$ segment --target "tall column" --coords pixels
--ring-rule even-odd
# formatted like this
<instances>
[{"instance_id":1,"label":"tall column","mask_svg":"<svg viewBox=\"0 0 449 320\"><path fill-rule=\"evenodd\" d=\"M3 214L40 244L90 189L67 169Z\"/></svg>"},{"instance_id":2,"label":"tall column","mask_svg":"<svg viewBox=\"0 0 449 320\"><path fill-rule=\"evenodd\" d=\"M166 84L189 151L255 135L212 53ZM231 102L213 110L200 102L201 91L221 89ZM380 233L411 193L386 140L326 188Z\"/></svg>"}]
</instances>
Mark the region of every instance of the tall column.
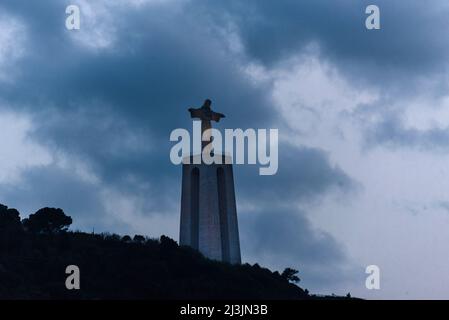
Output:
<instances>
[{"instance_id":1,"label":"tall column","mask_svg":"<svg viewBox=\"0 0 449 320\"><path fill-rule=\"evenodd\" d=\"M207 257L216 260L234 263L241 263L239 237L232 166L231 164L213 164L209 165L203 164L183 164L183 170L181 204L180 244L190 246L197 249Z\"/></svg>"}]
</instances>

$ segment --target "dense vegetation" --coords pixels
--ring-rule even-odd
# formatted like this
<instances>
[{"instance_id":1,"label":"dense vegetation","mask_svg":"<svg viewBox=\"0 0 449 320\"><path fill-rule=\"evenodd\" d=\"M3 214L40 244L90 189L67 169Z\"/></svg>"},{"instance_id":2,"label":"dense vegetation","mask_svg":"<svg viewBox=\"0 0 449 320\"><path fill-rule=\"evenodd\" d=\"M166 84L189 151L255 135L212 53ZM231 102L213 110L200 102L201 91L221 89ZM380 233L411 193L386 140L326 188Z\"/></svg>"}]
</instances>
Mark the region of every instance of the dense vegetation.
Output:
<instances>
[{"instance_id":1,"label":"dense vegetation","mask_svg":"<svg viewBox=\"0 0 449 320\"><path fill-rule=\"evenodd\" d=\"M159 239L152 239L138 235L132 237L113 234L93 234L67 231L72 221L61 209L47 208L41 209L27 219L21 220L17 210L0 205L0 298L15 299L243 299L311 299L307 292L291 282L299 282L296 270L287 268L282 274L268 270L257 265L232 265L210 260L191 248L181 247L173 240L164 236ZM68 276L65 272L67 265L77 265L80 270L80 290L68 290L64 284Z\"/></svg>"}]
</instances>

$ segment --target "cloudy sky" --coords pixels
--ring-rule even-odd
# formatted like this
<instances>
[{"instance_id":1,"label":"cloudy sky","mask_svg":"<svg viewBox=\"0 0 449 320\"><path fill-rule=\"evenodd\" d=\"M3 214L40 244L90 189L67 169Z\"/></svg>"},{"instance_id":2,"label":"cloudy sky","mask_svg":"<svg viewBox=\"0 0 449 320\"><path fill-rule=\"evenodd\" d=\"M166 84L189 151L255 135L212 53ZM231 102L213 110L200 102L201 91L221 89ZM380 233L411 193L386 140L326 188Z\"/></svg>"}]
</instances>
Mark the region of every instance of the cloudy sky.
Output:
<instances>
[{"instance_id":1,"label":"cloudy sky","mask_svg":"<svg viewBox=\"0 0 449 320\"><path fill-rule=\"evenodd\" d=\"M75 219L74 229L158 236L166 234L178 240L181 168L170 163L170 132L178 127L192 128L186 108L200 105L205 98L212 98L214 108L227 116L217 128L279 128L279 172L273 176L258 176L258 167L241 165L234 168L243 261L281 270L286 267L299 268L303 286L314 292L358 295L367 298L449 298L449 111L449 39L449 5L446 0L420 1L281 0L277 1L251 0L204 1L186 0L1 0L0 11L0 202L20 210L23 218L45 206L60 207ZM381 30L365 29L365 9L370 3L380 7ZM381 290L365 289L365 267L374 264L381 270ZM81 11L81 29L69 31L65 27L67 5L77 4Z\"/></svg>"}]
</instances>

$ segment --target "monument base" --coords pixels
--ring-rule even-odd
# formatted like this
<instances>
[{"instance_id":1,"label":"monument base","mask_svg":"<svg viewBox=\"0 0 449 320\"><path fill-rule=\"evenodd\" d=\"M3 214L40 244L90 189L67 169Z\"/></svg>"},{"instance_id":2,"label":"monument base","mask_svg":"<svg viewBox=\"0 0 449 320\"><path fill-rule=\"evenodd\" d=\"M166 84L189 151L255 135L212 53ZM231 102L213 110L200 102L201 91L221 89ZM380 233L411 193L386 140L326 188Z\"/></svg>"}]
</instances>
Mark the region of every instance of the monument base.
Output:
<instances>
[{"instance_id":1,"label":"monument base","mask_svg":"<svg viewBox=\"0 0 449 320\"><path fill-rule=\"evenodd\" d=\"M180 234L180 245L186 245L198 250L205 256L211 259L237 264L241 263L238 227L233 173L231 161L225 161L225 155L221 164L195 164L198 156L191 156L183 162Z\"/></svg>"}]
</instances>

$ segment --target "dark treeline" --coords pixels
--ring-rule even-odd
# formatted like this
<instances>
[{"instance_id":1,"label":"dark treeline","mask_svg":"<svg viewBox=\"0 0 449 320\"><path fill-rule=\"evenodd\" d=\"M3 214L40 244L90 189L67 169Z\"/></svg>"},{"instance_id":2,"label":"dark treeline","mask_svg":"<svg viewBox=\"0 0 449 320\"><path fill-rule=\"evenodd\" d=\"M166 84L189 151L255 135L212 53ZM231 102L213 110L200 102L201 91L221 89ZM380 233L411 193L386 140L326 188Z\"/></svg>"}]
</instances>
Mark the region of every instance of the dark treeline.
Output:
<instances>
[{"instance_id":1,"label":"dark treeline","mask_svg":"<svg viewBox=\"0 0 449 320\"><path fill-rule=\"evenodd\" d=\"M139 235L122 237L116 234L94 234L67 231L73 220L60 209L43 208L21 221L19 211L0 205L0 298L7 299L249 299L314 299L307 292L292 282L299 282L296 270L288 268L282 273L273 272L256 264L231 265L207 259L198 252L188 247L181 247L173 240L165 236L158 239L153 239ZM68 290L65 285L66 277L65 270L68 265L77 265L80 270L80 290Z\"/></svg>"}]
</instances>

